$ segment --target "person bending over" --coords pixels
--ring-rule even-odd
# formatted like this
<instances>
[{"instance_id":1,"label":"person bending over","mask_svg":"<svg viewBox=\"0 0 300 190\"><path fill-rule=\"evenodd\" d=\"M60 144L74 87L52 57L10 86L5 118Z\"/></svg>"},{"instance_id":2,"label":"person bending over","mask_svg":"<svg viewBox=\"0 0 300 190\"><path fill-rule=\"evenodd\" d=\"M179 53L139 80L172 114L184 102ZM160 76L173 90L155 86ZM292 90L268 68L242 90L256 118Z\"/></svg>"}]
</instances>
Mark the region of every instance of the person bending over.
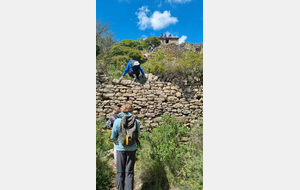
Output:
<instances>
[{"instance_id":1,"label":"person bending over","mask_svg":"<svg viewBox=\"0 0 300 190\"><path fill-rule=\"evenodd\" d=\"M126 74L128 71L129 76L133 78L133 81L138 80L140 80L139 76L141 72L144 77L145 74L139 62L135 60L129 60L129 61L123 73L122 77L123 79ZM136 77L133 76L135 75Z\"/></svg>"}]
</instances>

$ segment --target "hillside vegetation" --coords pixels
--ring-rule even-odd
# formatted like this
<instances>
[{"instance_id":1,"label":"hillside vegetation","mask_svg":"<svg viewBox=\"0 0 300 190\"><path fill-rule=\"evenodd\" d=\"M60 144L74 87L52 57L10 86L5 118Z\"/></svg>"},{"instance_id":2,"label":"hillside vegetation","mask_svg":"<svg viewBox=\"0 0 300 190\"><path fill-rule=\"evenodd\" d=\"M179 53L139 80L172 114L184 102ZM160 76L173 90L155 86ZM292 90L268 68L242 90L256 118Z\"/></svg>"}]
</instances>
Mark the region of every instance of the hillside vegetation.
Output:
<instances>
[{"instance_id":1,"label":"hillside vegetation","mask_svg":"<svg viewBox=\"0 0 300 190\"><path fill-rule=\"evenodd\" d=\"M161 46L172 46L173 51L174 53L170 55L165 50L160 50L159 46L161 45L158 37L149 37L146 39L139 38L138 40L134 40L128 39L118 42L112 32L108 32L109 23L102 27L103 29L98 31L103 33L96 35L97 39L96 52L96 67L106 73L104 74L110 75L114 78L120 78L127 64L130 59L138 60L142 65L145 72L159 76L162 81L174 81L179 83L185 81L192 83L195 81L200 81L203 85L203 53L191 51L189 49L203 48L203 44L194 44L187 42L180 45L170 44ZM149 53L149 47L155 47L153 53ZM146 53L148 55L148 60L146 63L144 56ZM131 78L126 75L128 80ZM174 45L179 47L174 48ZM190 48L183 48L188 46Z\"/></svg>"}]
</instances>

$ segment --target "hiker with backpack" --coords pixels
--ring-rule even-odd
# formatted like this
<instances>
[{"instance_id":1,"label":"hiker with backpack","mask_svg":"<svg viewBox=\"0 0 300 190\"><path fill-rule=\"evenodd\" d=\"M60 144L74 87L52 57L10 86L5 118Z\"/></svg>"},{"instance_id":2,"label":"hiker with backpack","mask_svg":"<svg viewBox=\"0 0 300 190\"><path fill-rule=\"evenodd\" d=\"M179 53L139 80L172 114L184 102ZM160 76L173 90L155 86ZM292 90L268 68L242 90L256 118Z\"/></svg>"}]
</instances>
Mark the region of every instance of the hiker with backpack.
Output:
<instances>
[{"instance_id":1,"label":"hiker with backpack","mask_svg":"<svg viewBox=\"0 0 300 190\"><path fill-rule=\"evenodd\" d=\"M133 81L137 80L135 79L139 80L140 70L143 76L145 75L145 74L139 62L135 60L129 60L129 61L123 73L122 77L123 79L126 74L128 71L129 76L133 78ZM136 77L133 76L135 75Z\"/></svg>"},{"instance_id":2,"label":"hiker with backpack","mask_svg":"<svg viewBox=\"0 0 300 190\"><path fill-rule=\"evenodd\" d=\"M105 127L107 128L111 127L112 129L115 120L118 118L118 115L121 111L119 107L115 107L113 111L113 113L114 115L110 117L110 119L106 122Z\"/></svg>"},{"instance_id":3,"label":"hiker with backpack","mask_svg":"<svg viewBox=\"0 0 300 190\"><path fill-rule=\"evenodd\" d=\"M131 103L125 103L121 109L121 113L118 114L119 118L115 120L112 131L111 137L116 145L117 155L117 165L116 182L118 190L133 190L134 176L135 155L137 149L138 139L140 135L140 125L131 112L133 111L133 107Z\"/></svg>"},{"instance_id":4,"label":"hiker with backpack","mask_svg":"<svg viewBox=\"0 0 300 190\"><path fill-rule=\"evenodd\" d=\"M115 107L113 111L113 113L114 115L110 117L110 119L106 122L105 127L108 128L112 128L115 120L118 118L119 118L118 115L121 111L119 107ZM114 146L114 160L113 167L116 168L116 162L117 158L115 143Z\"/></svg>"}]
</instances>

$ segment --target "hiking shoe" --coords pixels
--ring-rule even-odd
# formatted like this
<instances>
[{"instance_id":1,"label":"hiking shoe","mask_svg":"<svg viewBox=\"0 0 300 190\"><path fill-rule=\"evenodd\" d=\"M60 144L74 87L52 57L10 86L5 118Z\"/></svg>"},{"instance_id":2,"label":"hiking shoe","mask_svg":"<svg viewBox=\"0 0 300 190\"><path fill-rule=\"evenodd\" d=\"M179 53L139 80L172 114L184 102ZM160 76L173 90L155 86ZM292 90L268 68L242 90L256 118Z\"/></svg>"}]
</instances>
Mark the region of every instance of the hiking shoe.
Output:
<instances>
[{"instance_id":1,"label":"hiking shoe","mask_svg":"<svg viewBox=\"0 0 300 190\"><path fill-rule=\"evenodd\" d=\"M136 78L133 78L133 82L137 81L136 80Z\"/></svg>"},{"instance_id":2,"label":"hiking shoe","mask_svg":"<svg viewBox=\"0 0 300 190\"><path fill-rule=\"evenodd\" d=\"M116 168L116 163L114 163L112 164L113 168L117 169Z\"/></svg>"}]
</instances>

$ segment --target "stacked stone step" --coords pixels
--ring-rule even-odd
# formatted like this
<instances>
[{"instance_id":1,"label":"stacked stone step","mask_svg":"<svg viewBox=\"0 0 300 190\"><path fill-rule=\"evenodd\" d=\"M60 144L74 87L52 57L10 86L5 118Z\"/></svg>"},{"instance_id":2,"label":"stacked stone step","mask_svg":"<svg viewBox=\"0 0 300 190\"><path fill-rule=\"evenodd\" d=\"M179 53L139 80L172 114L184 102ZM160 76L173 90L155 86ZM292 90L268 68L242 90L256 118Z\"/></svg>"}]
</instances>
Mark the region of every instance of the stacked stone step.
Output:
<instances>
[{"instance_id":1,"label":"stacked stone step","mask_svg":"<svg viewBox=\"0 0 300 190\"><path fill-rule=\"evenodd\" d=\"M98 80L100 85L96 88L96 116L97 120L101 116L107 119L112 116L112 112L115 106L121 107L125 102L130 102L133 104L134 108L133 114L144 124L142 128L146 127L151 128L158 125L162 115L166 113L176 118L180 121L185 122L187 126L198 117L203 115L203 87L198 85L188 85L182 88L171 83L158 81L158 77L151 74L146 74L146 79L141 82L134 82L130 80L113 79L110 83L110 78L104 75L98 74Z\"/></svg>"}]
</instances>

